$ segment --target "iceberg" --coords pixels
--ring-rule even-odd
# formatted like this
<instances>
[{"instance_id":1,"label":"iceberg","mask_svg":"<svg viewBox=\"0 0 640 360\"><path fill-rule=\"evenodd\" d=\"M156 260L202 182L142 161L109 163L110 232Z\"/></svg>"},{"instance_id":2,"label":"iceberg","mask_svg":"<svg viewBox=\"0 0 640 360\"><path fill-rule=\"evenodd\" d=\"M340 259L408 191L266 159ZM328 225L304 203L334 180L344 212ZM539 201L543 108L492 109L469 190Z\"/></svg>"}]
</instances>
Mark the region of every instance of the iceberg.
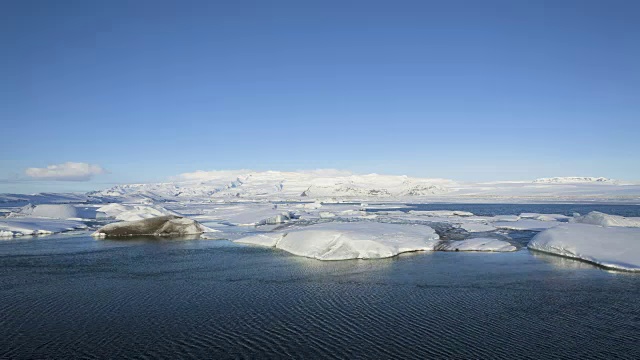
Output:
<instances>
[{"instance_id":1,"label":"iceberg","mask_svg":"<svg viewBox=\"0 0 640 360\"><path fill-rule=\"evenodd\" d=\"M0 237L9 237L31 235L45 235L63 232L84 229L88 228L85 224L79 221L43 218L31 217L17 217L13 218L4 218L0 219Z\"/></svg>"},{"instance_id":2,"label":"iceberg","mask_svg":"<svg viewBox=\"0 0 640 360\"><path fill-rule=\"evenodd\" d=\"M565 215L559 214L550 214L530 213L522 213L521 215L520 213L520 218L525 219L533 219L543 221L567 221L572 218L570 217Z\"/></svg>"},{"instance_id":3,"label":"iceberg","mask_svg":"<svg viewBox=\"0 0 640 360\"><path fill-rule=\"evenodd\" d=\"M527 245L529 249L590 262L606 268L629 271L640 271L640 229L631 227L604 227L588 224L571 223L560 225L537 234Z\"/></svg>"},{"instance_id":4,"label":"iceberg","mask_svg":"<svg viewBox=\"0 0 640 360\"><path fill-rule=\"evenodd\" d=\"M521 219L516 221L500 221L492 223L492 225L500 229L514 230L529 231L542 231L559 225L562 223L555 221L545 221L529 219Z\"/></svg>"},{"instance_id":5,"label":"iceberg","mask_svg":"<svg viewBox=\"0 0 640 360\"><path fill-rule=\"evenodd\" d=\"M429 211L421 210L410 210L409 213L414 215L423 216L443 217L464 216L474 216L474 214L470 212L464 211L438 210L427 210Z\"/></svg>"},{"instance_id":6,"label":"iceberg","mask_svg":"<svg viewBox=\"0 0 640 360\"><path fill-rule=\"evenodd\" d=\"M595 211L593 211L584 216L579 216L574 218L572 222L587 224L598 225L608 227L608 226L619 227L640 227L640 217L629 217L629 218L621 216L607 214Z\"/></svg>"},{"instance_id":7,"label":"iceberg","mask_svg":"<svg viewBox=\"0 0 640 360\"><path fill-rule=\"evenodd\" d=\"M204 226L194 220L172 215L163 216L133 221L124 221L106 225L98 229L92 236L97 237L143 236L145 235L156 236L194 235L206 232L211 232L215 231Z\"/></svg>"},{"instance_id":8,"label":"iceberg","mask_svg":"<svg viewBox=\"0 0 640 360\"><path fill-rule=\"evenodd\" d=\"M435 250L440 251L473 251L496 252L508 252L515 251L518 249L508 242L492 238L472 238L472 239L453 241L443 241L437 246Z\"/></svg>"},{"instance_id":9,"label":"iceberg","mask_svg":"<svg viewBox=\"0 0 640 360\"><path fill-rule=\"evenodd\" d=\"M464 223L460 223L460 228L464 229L466 231L471 233L474 232L489 232L497 230L497 228L493 226L481 223L471 222L462 222Z\"/></svg>"},{"instance_id":10,"label":"iceberg","mask_svg":"<svg viewBox=\"0 0 640 360\"><path fill-rule=\"evenodd\" d=\"M333 222L312 225L281 232L265 233L239 239L234 242L274 247L296 255L322 260L374 259L391 257L405 252L433 250L439 242L439 237L432 228L424 225L403 225L368 222Z\"/></svg>"}]
</instances>

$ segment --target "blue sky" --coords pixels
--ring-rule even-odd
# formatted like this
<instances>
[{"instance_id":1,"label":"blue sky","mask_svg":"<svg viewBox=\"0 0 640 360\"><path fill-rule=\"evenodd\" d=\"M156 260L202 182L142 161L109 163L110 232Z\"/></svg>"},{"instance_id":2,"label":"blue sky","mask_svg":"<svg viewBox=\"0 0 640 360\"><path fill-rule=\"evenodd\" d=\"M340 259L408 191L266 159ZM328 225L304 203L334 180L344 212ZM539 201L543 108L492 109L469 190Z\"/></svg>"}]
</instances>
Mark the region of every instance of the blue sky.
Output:
<instances>
[{"instance_id":1,"label":"blue sky","mask_svg":"<svg viewBox=\"0 0 640 360\"><path fill-rule=\"evenodd\" d=\"M0 192L22 192L84 190L106 187L114 183L158 181L186 171L222 169L290 170L325 168L477 181L505 179L520 180L549 176L585 175L640 180L640 26L638 1L149 1L10 1L0 4L0 117L1 121ZM33 181L24 170L68 162L95 164L107 170L83 181Z\"/></svg>"}]
</instances>

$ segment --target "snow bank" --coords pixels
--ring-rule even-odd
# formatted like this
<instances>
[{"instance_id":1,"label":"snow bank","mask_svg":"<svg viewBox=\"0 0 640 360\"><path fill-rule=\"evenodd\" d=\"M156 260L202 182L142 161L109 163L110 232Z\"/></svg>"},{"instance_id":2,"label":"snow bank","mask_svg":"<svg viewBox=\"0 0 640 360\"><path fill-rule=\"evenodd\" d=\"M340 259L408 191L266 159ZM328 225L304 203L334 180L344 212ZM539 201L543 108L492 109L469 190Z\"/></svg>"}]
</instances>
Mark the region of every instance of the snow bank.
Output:
<instances>
[{"instance_id":1,"label":"snow bank","mask_svg":"<svg viewBox=\"0 0 640 360\"><path fill-rule=\"evenodd\" d=\"M492 238L473 238L471 239L456 241L443 241L437 246L435 250L440 251L474 251L497 252L508 252L515 251L518 249L508 242Z\"/></svg>"},{"instance_id":2,"label":"snow bank","mask_svg":"<svg viewBox=\"0 0 640 360\"><path fill-rule=\"evenodd\" d=\"M625 227L640 227L640 217L629 217L629 218L621 216L607 214L595 211L592 211L586 215L577 217L573 219L573 222L587 224L598 225L602 226Z\"/></svg>"},{"instance_id":3,"label":"snow bank","mask_svg":"<svg viewBox=\"0 0 640 360\"><path fill-rule=\"evenodd\" d=\"M200 234L204 232L212 231L194 220L172 215L164 216L139 220L133 221L126 221L109 224L102 227L92 234L92 236L101 237L136 236L147 235L158 236L181 235L187 235Z\"/></svg>"},{"instance_id":4,"label":"snow bank","mask_svg":"<svg viewBox=\"0 0 640 360\"><path fill-rule=\"evenodd\" d=\"M296 255L323 260L371 259L391 257L404 252L427 250L433 250L438 243L439 237L432 228L422 225L404 225L362 222L355 222L341 223L334 222L311 225L286 232L261 234L236 240L235 242L275 247Z\"/></svg>"},{"instance_id":5,"label":"snow bank","mask_svg":"<svg viewBox=\"0 0 640 360\"><path fill-rule=\"evenodd\" d=\"M87 227L84 223L77 221L41 218L33 217L21 217L17 218L6 218L0 219L0 237L8 237L30 235L44 235L80 229L86 229Z\"/></svg>"},{"instance_id":6,"label":"snow bank","mask_svg":"<svg viewBox=\"0 0 640 360\"><path fill-rule=\"evenodd\" d=\"M597 264L607 268L631 271L640 271L640 229L627 227L603 227L586 224L564 224L544 231L536 235L528 244L528 248L539 251L582 260Z\"/></svg>"}]
</instances>

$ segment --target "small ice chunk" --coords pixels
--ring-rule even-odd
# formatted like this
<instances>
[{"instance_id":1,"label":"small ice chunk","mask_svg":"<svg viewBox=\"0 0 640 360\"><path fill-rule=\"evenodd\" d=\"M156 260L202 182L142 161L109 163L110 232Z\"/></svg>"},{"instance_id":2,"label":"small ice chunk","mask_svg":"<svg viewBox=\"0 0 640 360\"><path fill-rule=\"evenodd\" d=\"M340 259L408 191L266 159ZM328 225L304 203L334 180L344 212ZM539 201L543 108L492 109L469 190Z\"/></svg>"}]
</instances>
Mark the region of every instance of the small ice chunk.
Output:
<instances>
[{"instance_id":1,"label":"small ice chunk","mask_svg":"<svg viewBox=\"0 0 640 360\"><path fill-rule=\"evenodd\" d=\"M330 212L322 211L324 212L319 212L320 219L321 218L331 218L336 217L336 214Z\"/></svg>"}]
</instances>

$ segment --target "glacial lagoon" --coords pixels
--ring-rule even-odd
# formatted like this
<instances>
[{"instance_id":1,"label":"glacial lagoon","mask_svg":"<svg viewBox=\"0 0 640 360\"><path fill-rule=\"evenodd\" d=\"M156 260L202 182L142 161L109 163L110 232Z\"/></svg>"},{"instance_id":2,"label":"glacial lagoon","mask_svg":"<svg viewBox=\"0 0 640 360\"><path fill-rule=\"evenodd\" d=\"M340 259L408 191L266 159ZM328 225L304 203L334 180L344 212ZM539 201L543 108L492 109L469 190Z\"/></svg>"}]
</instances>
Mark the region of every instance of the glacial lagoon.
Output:
<instances>
[{"instance_id":1,"label":"glacial lagoon","mask_svg":"<svg viewBox=\"0 0 640 360\"><path fill-rule=\"evenodd\" d=\"M243 245L224 240L135 238L126 240L95 239L83 231L39 237L25 237L0 241L0 358L307 358L321 357L338 358L560 358L640 358L640 274L611 271L580 261L531 251L522 246L514 253L416 252L385 259L367 260L323 261L295 256L277 249ZM596 210L626 216L640 216L637 205L411 205L411 209L428 210L452 209L470 211L477 215L504 215L528 212L567 214ZM525 245L535 232L510 231L511 242Z\"/></svg>"}]
</instances>

